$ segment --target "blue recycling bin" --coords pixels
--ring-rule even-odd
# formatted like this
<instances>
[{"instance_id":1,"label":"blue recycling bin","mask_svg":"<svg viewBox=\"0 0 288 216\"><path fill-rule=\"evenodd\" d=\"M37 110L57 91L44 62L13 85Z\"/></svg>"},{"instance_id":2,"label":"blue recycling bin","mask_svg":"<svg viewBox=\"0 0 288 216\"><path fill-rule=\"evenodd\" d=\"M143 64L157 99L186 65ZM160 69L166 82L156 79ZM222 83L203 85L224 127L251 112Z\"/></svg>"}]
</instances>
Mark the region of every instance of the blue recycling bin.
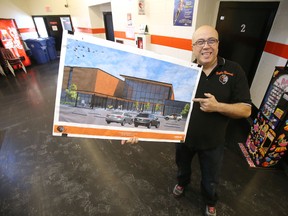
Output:
<instances>
[{"instance_id":1,"label":"blue recycling bin","mask_svg":"<svg viewBox=\"0 0 288 216\"><path fill-rule=\"evenodd\" d=\"M51 37L47 37L49 38L45 38L46 40L47 49L50 60L54 60L57 59L57 52L55 46L55 38Z\"/></svg>"},{"instance_id":2,"label":"blue recycling bin","mask_svg":"<svg viewBox=\"0 0 288 216\"><path fill-rule=\"evenodd\" d=\"M46 39L40 38L36 38L38 39L29 39L25 40L25 41L27 45L31 51L32 52L32 56L31 57L35 60L37 64L44 64L49 62L50 60L47 48L47 44Z\"/></svg>"}]
</instances>

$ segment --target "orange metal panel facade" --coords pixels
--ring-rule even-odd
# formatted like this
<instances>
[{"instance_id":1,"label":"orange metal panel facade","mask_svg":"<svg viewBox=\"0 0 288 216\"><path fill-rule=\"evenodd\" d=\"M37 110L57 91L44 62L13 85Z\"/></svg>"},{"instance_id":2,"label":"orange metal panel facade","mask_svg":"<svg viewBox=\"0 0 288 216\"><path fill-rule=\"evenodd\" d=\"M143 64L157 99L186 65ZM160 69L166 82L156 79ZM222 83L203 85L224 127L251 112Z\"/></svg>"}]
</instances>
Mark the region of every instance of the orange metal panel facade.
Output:
<instances>
[{"instance_id":1,"label":"orange metal panel facade","mask_svg":"<svg viewBox=\"0 0 288 216\"><path fill-rule=\"evenodd\" d=\"M97 93L103 94L105 95L118 97L122 97L122 96L124 89L124 81L121 80L115 77L110 75L103 71L97 68L96 83L94 91Z\"/></svg>"},{"instance_id":2,"label":"orange metal panel facade","mask_svg":"<svg viewBox=\"0 0 288 216\"><path fill-rule=\"evenodd\" d=\"M69 84L76 84L78 92L79 91L85 91L93 93L97 93L109 96L120 97L122 97L122 95L124 88L124 81L121 80L111 75L100 69L94 68L78 68L76 67L71 70L71 67L65 67L64 70L63 82L62 87L64 89L68 88L68 81L70 72L73 73L71 83Z\"/></svg>"}]
</instances>

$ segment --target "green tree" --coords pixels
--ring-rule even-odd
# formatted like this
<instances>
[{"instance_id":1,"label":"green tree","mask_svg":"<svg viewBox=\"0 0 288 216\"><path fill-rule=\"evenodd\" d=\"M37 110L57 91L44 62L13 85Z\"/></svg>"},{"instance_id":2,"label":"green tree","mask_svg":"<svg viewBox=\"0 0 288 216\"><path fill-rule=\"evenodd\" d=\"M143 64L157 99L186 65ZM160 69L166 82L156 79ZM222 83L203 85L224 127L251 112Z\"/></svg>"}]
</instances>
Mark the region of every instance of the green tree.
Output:
<instances>
[{"instance_id":1,"label":"green tree","mask_svg":"<svg viewBox=\"0 0 288 216\"><path fill-rule=\"evenodd\" d=\"M160 111L161 107L160 104L156 104L155 107L155 112L156 112Z\"/></svg>"},{"instance_id":2,"label":"green tree","mask_svg":"<svg viewBox=\"0 0 288 216\"><path fill-rule=\"evenodd\" d=\"M144 108L145 110L149 110L150 106L150 105L149 101L148 103L145 103Z\"/></svg>"},{"instance_id":3,"label":"green tree","mask_svg":"<svg viewBox=\"0 0 288 216\"><path fill-rule=\"evenodd\" d=\"M185 116L186 118L190 109L190 104L186 104L181 112L181 115Z\"/></svg>"},{"instance_id":4,"label":"green tree","mask_svg":"<svg viewBox=\"0 0 288 216\"><path fill-rule=\"evenodd\" d=\"M136 103L135 101L133 105L135 110L138 110L139 102L137 100Z\"/></svg>"},{"instance_id":5,"label":"green tree","mask_svg":"<svg viewBox=\"0 0 288 216\"><path fill-rule=\"evenodd\" d=\"M67 90L66 88L66 94L68 98L72 100L76 100L77 96L77 85L75 84L71 84Z\"/></svg>"}]
</instances>

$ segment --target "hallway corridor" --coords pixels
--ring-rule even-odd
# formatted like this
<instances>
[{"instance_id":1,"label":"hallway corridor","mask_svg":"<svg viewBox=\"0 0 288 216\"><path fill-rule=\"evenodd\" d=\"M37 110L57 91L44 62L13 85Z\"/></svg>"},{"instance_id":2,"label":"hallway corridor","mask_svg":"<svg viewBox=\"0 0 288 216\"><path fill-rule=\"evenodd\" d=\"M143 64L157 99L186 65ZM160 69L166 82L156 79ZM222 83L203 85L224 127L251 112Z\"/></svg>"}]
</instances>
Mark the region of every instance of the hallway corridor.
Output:
<instances>
[{"instance_id":1,"label":"hallway corridor","mask_svg":"<svg viewBox=\"0 0 288 216\"><path fill-rule=\"evenodd\" d=\"M200 177L198 161L194 160L192 166L196 168L186 195L180 199L175 199L171 193L176 182L176 167L174 161L174 144L168 143L141 142L137 145L121 145L119 141L95 139L60 137L52 137L52 130L59 60L47 64L28 67L26 75L23 71L16 71L16 78L9 74L5 77L0 76L0 186L0 216L172 216L203 216L203 204L200 194ZM237 143L245 141L247 128L246 121L235 121L229 130L230 134L225 153L223 170L219 190L220 199L217 210L219 216L281 216L288 215L288 178L283 170L250 169L242 156Z\"/></svg>"}]
</instances>

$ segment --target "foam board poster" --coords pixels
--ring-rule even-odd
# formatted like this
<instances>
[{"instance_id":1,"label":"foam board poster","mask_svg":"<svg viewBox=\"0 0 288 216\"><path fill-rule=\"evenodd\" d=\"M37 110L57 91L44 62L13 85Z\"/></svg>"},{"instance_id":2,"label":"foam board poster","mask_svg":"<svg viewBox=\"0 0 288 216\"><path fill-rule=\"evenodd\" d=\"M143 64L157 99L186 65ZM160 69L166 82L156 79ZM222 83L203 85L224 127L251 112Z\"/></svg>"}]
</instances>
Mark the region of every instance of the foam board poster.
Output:
<instances>
[{"instance_id":1,"label":"foam board poster","mask_svg":"<svg viewBox=\"0 0 288 216\"><path fill-rule=\"evenodd\" d=\"M91 36L81 35L72 35L65 32L63 37L59 68L53 127L53 136L60 136L111 139L128 139L135 136L144 141L184 142L193 103L192 100L196 92L202 68L196 64L123 44L113 42Z\"/></svg>"}]
</instances>

